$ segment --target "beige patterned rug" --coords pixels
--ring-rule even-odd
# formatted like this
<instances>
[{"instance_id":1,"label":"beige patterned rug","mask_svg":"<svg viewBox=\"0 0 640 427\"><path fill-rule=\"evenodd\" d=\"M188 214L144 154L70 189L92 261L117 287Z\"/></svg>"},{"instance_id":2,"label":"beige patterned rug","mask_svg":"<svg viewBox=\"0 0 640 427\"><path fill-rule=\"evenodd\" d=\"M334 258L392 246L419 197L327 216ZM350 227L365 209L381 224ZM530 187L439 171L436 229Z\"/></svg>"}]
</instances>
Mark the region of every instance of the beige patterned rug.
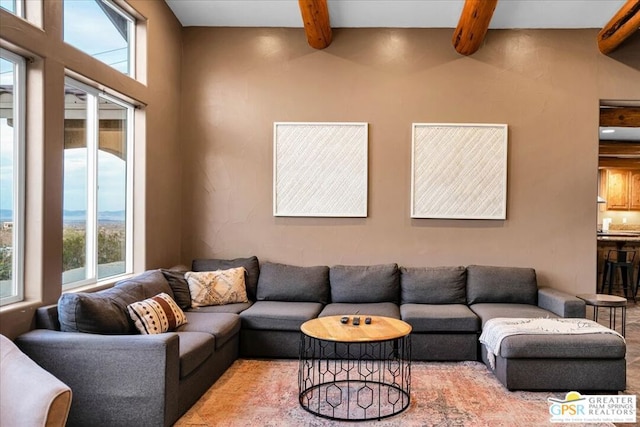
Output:
<instances>
[{"instance_id":1,"label":"beige patterned rug","mask_svg":"<svg viewBox=\"0 0 640 427\"><path fill-rule=\"evenodd\" d=\"M227 371L174 426L181 427L192 426L227 427L296 427L355 426L360 427L417 426L514 427L562 426L550 421L548 397L563 399L565 393L533 392L511 392L505 389L483 364L476 362L447 362L439 363L413 362L412 367L411 402L409 407L401 414L377 421L357 422L339 422L317 417L302 409L298 402L298 360L253 360L239 359ZM567 424L574 427L578 424Z\"/></svg>"}]
</instances>

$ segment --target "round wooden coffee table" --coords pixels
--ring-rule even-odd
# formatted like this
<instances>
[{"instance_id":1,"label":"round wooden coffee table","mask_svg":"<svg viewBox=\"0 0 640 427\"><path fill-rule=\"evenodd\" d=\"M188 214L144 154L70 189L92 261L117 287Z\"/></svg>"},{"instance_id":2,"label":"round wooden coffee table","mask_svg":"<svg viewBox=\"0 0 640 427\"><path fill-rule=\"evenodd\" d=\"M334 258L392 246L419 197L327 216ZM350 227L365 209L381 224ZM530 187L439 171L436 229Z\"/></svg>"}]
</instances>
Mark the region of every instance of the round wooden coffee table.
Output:
<instances>
[{"instance_id":1,"label":"round wooden coffee table","mask_svg":"<svg viewBox=\"0 0 640 427\"><path fill-rule=\"evenodd\" d=\"M410 338L411 326L402 320L378 316L358 315L361 324L353 325L354 315L321 317L305 322L301 327L299 375L299 402L304 409L318 416L338 420L368 420L385 418L403 412L410 404L410 394L411 342ZM343 317L349 317L347 324L340 321ZM364 322L368 316L371 320L370 325Z\"/></svg>"}]
</instances>

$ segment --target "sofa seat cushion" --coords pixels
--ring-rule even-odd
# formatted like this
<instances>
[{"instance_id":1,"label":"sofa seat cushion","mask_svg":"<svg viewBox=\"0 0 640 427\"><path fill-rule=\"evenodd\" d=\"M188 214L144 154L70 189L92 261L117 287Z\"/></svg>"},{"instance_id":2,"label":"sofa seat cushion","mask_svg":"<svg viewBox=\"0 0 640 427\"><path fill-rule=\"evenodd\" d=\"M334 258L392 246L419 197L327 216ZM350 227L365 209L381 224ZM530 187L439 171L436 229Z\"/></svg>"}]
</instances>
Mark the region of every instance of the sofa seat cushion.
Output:
<instances>
[{"instance_id":1,"label":"sofa seat cushion","mask_svg":"<svg viewBox=\"0 0 640 427\"><path fill-rule=\"evenodd\" d=\"M187 324L181 326L176 330L179 332L198 332L207 333L215 337L215 348L217 349L221 347L227 342L239 333L241 325L239 315L230 313L207 313L187 312L186 315L188 320Z\"/></svg>"},{"instance_id":2,"label":"sofa seat cushion","mask_svg":"<svg viewBox=\"0 0 640 427\"><path fill-rule=\"evenodd\" d=\"M329 302L330 295L329 280L329 267L325 266L318 266L304 267L266 262L262 264L258 282L257 295L257 300L281 301L304 302L315 302L326 304Z\"/></svg>"},{"instance_id":3,"label":"sofa seat cushion","mask_svg":"<svg viewBox=\"0 0 640 427\"><path fill-rule=\"evenodd\" d=\"M505 317L508 318L557 318L558 316L554 313L534 305L524 304L489 303L488 303L478 303L469 306L472 311L480 318L482 326L491 318Z\"/></svg>"},{"instance_id":4,"label":"sofa seat cushion","mask_svg":"<svg viewBox=\"0 0 640 427\"><path fill-rule=\"evenodd\" d=\"M216 341L214 336L208 333L202 332L179 332L179 349L180 371L180 378L186 377L197 368L214 353Z\"/></svg>"},{"instance_id":5,"label":"sofa seat cushion","mask_svg":"<svg viewBox=\"0 0 640 427\"><path fill-rule=\"evenodd\" d=\"M537 305L537 282L535 269L529 268L505 267L484 266L472 265L467 267L467 300L468 304L482 303L515 303Z\"/></svg>"},{"instance_id":6,"label":"sofa seat cushion","mask_svg":"<svg viewBox=\"0 0 640 427\"><path fill-rule=\"evenodd\" d=\"M309 302L293 302L271 301L258 301L239 315L242 321L242 328L248 329L261 330L294 331L299 331L302 324L308 320L316 318L322 309L323 305L319 303Z\"/></svg>"},{"instance_id":7,"label":"sofa seat cushion","mask_svg":"<svg viewBox=\"0 0 640 427\"><path fill-rule=\"evenodd\" d=\"M388 317L398 319L400 319L400 309L395 303L387 302L380 302L378 303L331 303L324 307L318 317L332 316L337 315L360 316L362 322L367 315Z\"/></svg>"},{"instance_id":8,"label":"sofa seat cushion","mask_svg":"<svg viewBox=\"0 0 640 427\"><path fill-rule=\"evenodd\" d=\"M222 305L217 305L198 307L193 307L185 312L206 313L229 313L238 314L252 306L252 302L246 302L244 303L233 303Z\"/></svg>"},{"instance_id":9,"label":"sofa seat cushion","mask_svg":"<svg viewBox=\"0 0 640 427\"><path fill-rule=\"evenodd\" d=\"M416 333L429 332L478 332L480 328L480 320L466 305L460 304L404 304L400 306L401 318L412 326L412 332Z\"/></svg>"},{"instance_id":10,"label":"sofa seat cushion","mask_svg":"<svg viewBox=\"0 0 640 427\"><path fill-rule=\"evenodd\" d=\"M354 266L340 265L331 267L329 272L331 292L331 302L336 303L369 303L388 302L399 303L400 297L400 287L399 272L397 264L382 264L384 265Z\"/></svg>"},{"instance_id":11,"label":"sofa seat cushion","mask_svg":"<svg viewBox=\"0 0 640 427\"><path fill-rule=\"evenodd\" d=\"M592 334L582 334L514 335L506 337L502 340L500 347L500 355L504 358L537 359L618 359L625 357L626 347L624 340L619 335L604 333L594 333Z\"/></svg>"},{"instance_id":12,"label":"sofa seat cushion","mask_svg":"<svg viewBox=\"0 0 640 427\"><path fill-rule=\"evenodd\" d=\"M401 303L438 304L466 304L466 267L458 266L456 267L434 267L416 268L400 267Z\"/></svg>"}]
</instances>

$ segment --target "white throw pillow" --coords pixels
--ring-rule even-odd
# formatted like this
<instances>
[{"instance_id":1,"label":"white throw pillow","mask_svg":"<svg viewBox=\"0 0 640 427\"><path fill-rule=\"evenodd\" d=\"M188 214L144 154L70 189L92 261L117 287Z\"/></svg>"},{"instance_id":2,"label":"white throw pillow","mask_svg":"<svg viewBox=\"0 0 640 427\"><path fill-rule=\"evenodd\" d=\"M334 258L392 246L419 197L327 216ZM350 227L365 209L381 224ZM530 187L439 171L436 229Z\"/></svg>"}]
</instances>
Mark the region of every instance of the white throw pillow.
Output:
<instances>
[{"instance_id":1,"label":"white throw pillow","mask_svg":"<svg viewBox=\"0 0 640 427\"><path fill-rule=\"evenodd\" d=\"M233 269L198 272L189 272L185 273L185 278L189 284L189 288L192 300L192 307L197 307L213 305L223 305L233 303L237 303L248 302L245 283L245 279L246 271L244 267L232 268Z\"/></svg>"}]
</instances>

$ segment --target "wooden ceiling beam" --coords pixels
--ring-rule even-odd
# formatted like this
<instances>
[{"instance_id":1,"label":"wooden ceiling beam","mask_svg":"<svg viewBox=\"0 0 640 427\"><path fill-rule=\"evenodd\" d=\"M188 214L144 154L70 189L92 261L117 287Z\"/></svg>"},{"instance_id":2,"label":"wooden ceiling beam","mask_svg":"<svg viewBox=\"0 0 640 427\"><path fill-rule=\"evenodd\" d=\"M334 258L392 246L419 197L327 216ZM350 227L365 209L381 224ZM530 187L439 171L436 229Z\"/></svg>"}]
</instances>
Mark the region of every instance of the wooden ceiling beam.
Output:
<instances>
[{"instance_id":1,"label":"wooden ceiling beam","mask_svg":"<svg viewBox=\"0 0 640 427\"><path fill-rule=\"evenodd\" d=\"M470 55L476 52L484 40L498 0L466 0L456 29L453 36L452 42L454 47L457 52L463 55Z\"/></svg>"},{"instance_id":2,"label":"wooden ceiling beam","mask_svg":"<svg viewBox=\"0 0 640 427\"><path fill-rule=\"evenodd\" d=\"M332 30L330 24L329 13L327 4L327 0L299 0L299 6L303 21L308 44L315 49L323 49L329 46L332 41Z\"/></svg>"},{"instance_id":3,"label":"wooden ceiling beam","mask_svg":"<svg viewBox=\"0 0 640 427\"><path fill-rule=\"evenodd\" d=\"M604 54L608 54L614 50L626 39L640 27L640 0L628 0L603 28L598 34L597 38L599 51Z\"/></svg>"},{"instance_id":4,"label":"wooden ceiling beam","mask_svg":"<svg viewBox=\"0 0 640 427\"><path fill-rule=\"evenodd\" d=\"M599 155L609 157L614 156L634 156L640 158L640 142L612 141L600 141L599 146Z\"/></svg>"},{"instance_id":5,"label":"wooden ceiling beam","mask_svg":"<svg viewBox=\"0 0 640 427\"><path fill-rule=\"evenodd\" d=\"M598 163L598 168L613 168L636 169L640 169L640 159L628 158L618 158L600 157Z\"/></svg>"},{"instance_id":6,"label":"wooden ceiling beam","mask_svg":"<svg viewBox=\"0 0 640 427\"><path fill-rule=\"evenodd\" d=\"M640 107L613 107L609 108L600 108L600 126L607 127L640 127Z\"/></svg>"}]
</instances>

